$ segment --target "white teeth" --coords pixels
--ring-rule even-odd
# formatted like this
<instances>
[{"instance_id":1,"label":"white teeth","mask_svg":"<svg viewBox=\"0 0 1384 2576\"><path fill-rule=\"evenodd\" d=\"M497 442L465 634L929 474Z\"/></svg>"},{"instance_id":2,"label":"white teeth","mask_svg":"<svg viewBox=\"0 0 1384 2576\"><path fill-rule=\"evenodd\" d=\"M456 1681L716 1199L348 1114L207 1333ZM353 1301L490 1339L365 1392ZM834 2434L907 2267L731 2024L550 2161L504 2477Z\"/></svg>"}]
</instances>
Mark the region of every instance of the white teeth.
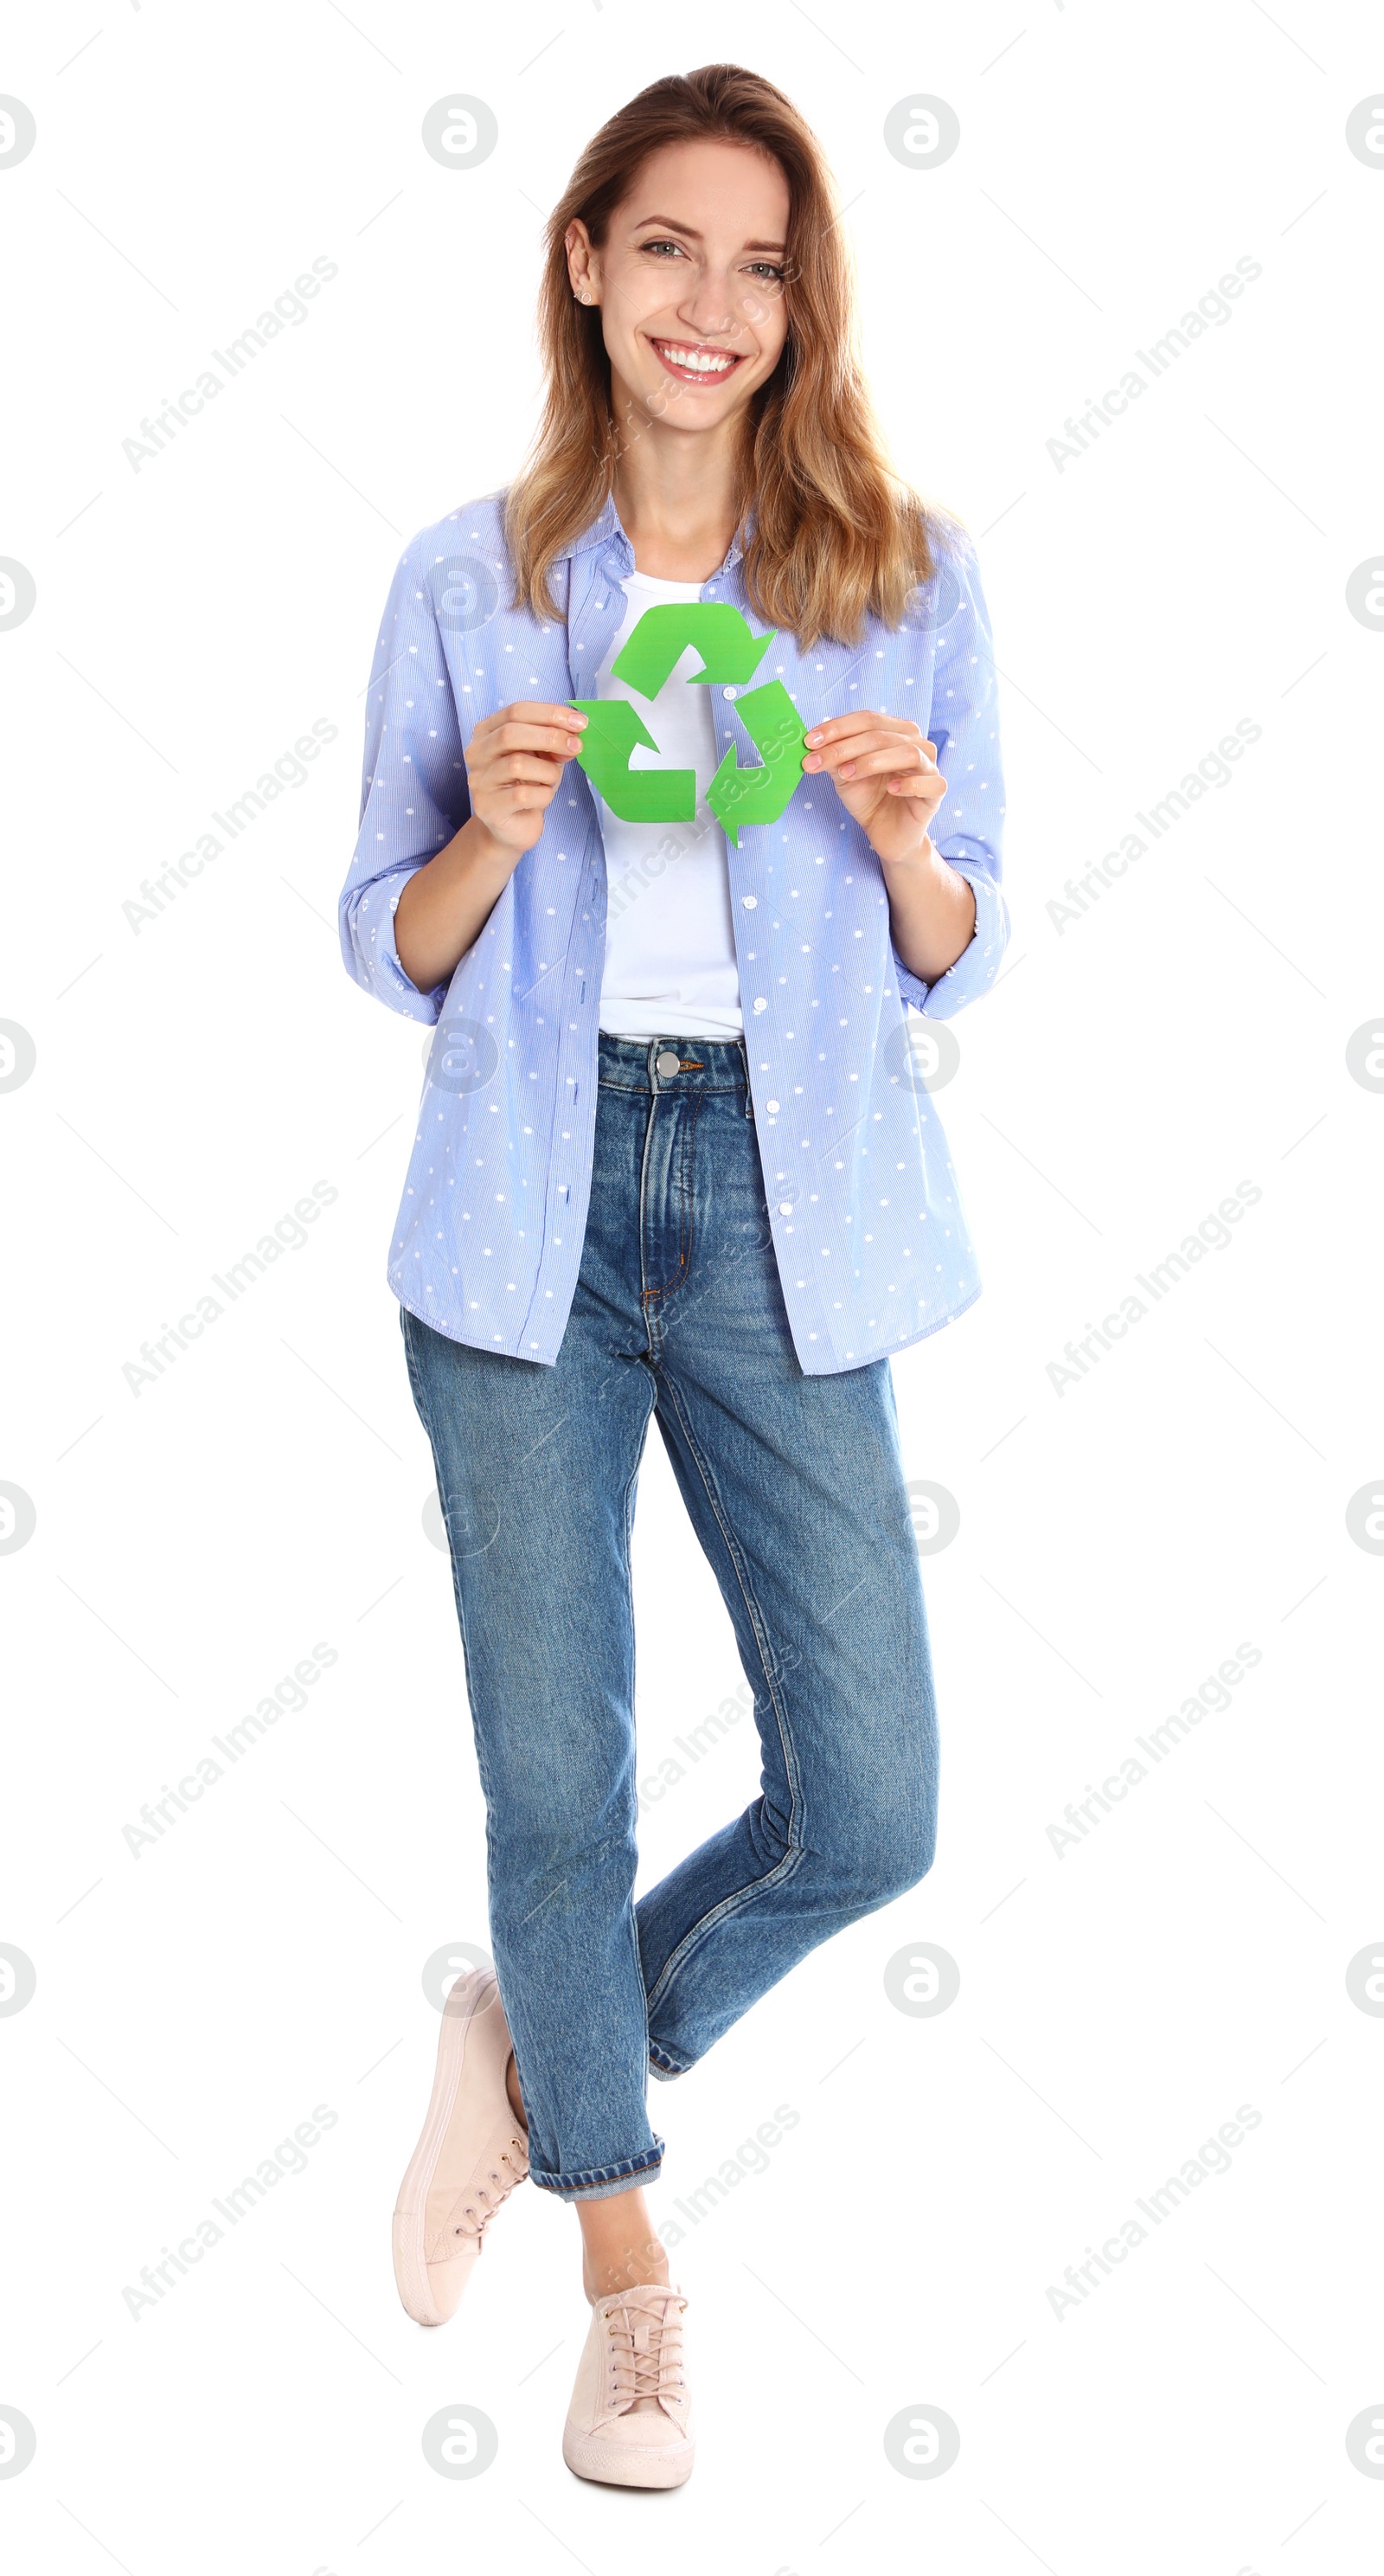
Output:
<instances>
[{"instance_id":1,"label":"white teeth","mask_svg":"<svg viewBox=\"0 0 1384 2576\"><path fill-rule=\"evenodd\" d=\"M733 357L704 355L694 351L662 343L664 354L670 362L688 371L716 374L727 373L734 362Z\"/></svg>"}]
</instances>

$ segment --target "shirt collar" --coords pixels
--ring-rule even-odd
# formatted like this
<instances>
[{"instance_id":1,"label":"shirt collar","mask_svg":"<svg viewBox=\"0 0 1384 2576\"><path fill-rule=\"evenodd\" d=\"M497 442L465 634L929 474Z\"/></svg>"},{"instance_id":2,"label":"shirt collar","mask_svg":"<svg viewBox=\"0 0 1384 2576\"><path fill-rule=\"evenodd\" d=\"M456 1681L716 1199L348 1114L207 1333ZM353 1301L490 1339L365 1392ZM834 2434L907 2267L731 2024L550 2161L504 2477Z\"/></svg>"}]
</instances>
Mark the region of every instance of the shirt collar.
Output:
<instances>
[{"instance_id":1,"label":"shirt collar","mask_svg":"<svg viewBox=\"0 0 1384 2576\"><path fill-rule=\"evenodd\" d=\"M628 554L630 566L633 561L633 549L621 523L612 497L608 495L598 515L565 551L572 557L613 542L614 551L618 554Z\"/></svg>"}]
</instances>

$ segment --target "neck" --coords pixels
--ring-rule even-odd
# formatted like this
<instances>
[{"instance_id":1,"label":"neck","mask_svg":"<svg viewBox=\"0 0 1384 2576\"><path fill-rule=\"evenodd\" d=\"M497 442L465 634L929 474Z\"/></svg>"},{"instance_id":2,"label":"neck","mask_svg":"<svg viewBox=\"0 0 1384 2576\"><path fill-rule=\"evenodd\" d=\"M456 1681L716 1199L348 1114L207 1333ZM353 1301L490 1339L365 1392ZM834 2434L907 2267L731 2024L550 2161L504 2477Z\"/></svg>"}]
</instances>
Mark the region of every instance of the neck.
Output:
<instances>
[{"instance_id":1,"label":"neck","mask_svg":"<svg viewBox=\"0 0 1384 2576\"><path fill-rule=\"evenodd\" d=\"M618 515L634 549L636 569L670 580L704 581L721 566L736 530L739 424L733 420L705 433L692 434L645 417L623 447L613 477L613 496ZM638 410L628 390L618 383L611 388L616 421L633 421Z\"/></svg>"}]
</instances>

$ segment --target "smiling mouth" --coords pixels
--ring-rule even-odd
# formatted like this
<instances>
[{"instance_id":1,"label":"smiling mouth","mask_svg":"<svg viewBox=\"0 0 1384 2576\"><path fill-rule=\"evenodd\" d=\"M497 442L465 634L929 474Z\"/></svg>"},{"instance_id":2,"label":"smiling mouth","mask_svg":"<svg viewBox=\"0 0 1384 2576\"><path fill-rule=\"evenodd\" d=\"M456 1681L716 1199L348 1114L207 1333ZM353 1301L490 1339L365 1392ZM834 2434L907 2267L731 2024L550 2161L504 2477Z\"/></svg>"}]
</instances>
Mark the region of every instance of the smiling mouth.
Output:
<instances>
[{"instance_id":1,"label":"smiling mouth","mask_svg":"<svg viewBox=\"0 0 1384 2576\"><path fill-rule=\"evenodd\" d=\"M713 383L725 381L743 361L743 356L706 344L690 344L651 338L650 343L667 372L681 381L691 383Z\"/></svg>"}]
</instances>

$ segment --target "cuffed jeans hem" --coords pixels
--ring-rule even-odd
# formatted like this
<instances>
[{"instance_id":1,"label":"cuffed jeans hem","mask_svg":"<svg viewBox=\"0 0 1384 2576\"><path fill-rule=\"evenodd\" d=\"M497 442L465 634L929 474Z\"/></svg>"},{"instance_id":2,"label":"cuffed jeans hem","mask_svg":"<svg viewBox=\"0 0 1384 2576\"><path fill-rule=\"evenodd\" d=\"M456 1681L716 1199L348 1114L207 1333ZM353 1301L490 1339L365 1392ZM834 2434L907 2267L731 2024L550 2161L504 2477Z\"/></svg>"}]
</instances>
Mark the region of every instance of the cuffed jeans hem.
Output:
<instances>
[{"instance_id":1,"label":"cuffed jeans hem","mask_svg":"<svg viewBox=\"0 0 1384 2576\"><path fill-rule=\"evenodd\" d=\"M567 2201L594 2199L615 2195L655 2178L661 2165L665 2142L656 2136L653 2147L642 2156L623 2160L616 2164L569 2175L540 2173L530 2166L530 2177L538 2187L548 2190Z\"/></svg>"},{"instance_id":2,"label":"cuffed jeans hem","mask_svg":"<svg viewBox=\"0 0 1384 2576\"><path fill-rule=\"evenodd\" d=\"M659 2055L651 2042L649 2053L649 2070L652 2076L661 2081L671 2080L686 2072L687 2068L673 2061L665 2055Z\"/></svg>"}]
</instances>

